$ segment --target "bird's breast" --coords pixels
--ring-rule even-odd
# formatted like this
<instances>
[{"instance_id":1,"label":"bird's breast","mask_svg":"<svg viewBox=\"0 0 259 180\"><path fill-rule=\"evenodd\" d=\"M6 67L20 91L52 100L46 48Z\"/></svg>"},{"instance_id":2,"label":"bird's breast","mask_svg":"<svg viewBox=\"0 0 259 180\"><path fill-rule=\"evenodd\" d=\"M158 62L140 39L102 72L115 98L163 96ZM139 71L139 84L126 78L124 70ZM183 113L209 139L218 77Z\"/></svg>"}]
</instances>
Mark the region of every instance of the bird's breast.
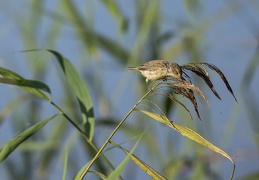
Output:
<instances>
[{"instance_id":1,"label":"bird's breast","mask_svg":"<svg viewBox=\"0 0 259 180\"><path fill-rule=\"evenodd\" d=\"M141 74L145 77L150 80L153 80L162 79L166 77L166 72L159 70L145 70L147 71L142 71Z\"/></svg>"}]
</instances>

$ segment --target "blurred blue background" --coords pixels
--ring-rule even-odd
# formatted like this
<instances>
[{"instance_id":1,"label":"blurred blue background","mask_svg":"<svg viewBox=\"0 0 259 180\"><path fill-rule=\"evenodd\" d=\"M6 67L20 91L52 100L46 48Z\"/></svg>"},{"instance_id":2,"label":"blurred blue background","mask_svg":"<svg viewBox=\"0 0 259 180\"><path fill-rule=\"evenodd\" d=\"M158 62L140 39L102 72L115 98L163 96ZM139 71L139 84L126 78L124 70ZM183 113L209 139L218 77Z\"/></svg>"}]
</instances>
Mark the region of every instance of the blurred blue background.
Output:
<instances>
[{"instance_id":1,"label":"blurred blue background","mask_svg":"<svg viewBox=\"0 0 259 180\"><path fill-rule=\"evenodd\" d=\"M228 153L236 162L235 178L259 178L259 132L258 111L259 99L258 92L259 82L258 63L259 3L253 0L243 1L172 1L168 0L160 1L103 1L41 1L37 2L25 0L15 1L8 1L2 0L0 7L0 66L16 72L26 78L44 81L52 90L53 101L63 105L64 110L73 116L78 113L78 109L73 106L74 100L62 74L57 65L48 54L43 52L25 53L19 52L28 49L52 49L59 52L70 60L84 78L93 100L96 120L95 142L99 148L113 128L145 92L147 87L144 79L137 73L124 71L126 67L141 64L152 59L166 59L182 64L190 62L206 62L214 64L219 67L228 79L237 98L237 103L230 94L222 81L216 73L209 71L212 81L223 101L217 100L204 83L194 76L194 81L202 90L209 99L209 106L199 97L198 101L202 122L196 117L191 105L183 98L179 97L191 110L194 118L192 122L186 112L177 104L171 105L169 116L172 120L196 130L204 137ZM166 174L165 164L172 165L177 162L177 157L184 158L178 161L184 161L175 175L168 173L172 179L191 179L195 177L221 179L228 179L231 173L232 166L230 162L219 155L191 142L167 127L134 114L126 121L127 127L137 130L129 132L126 127L113 138L116 143L126 142L142 131L148 126L148 135L153 141L148 145L142 144L136 151L139 157L161 173ZM70 152L71 168L68 172L68 179L72 178L83 165L89 161L90 157L85 148L81 146L78 135L68 123L52 121L37 135L10 155L7 160L0 164L0 175L6 179L12 179L16 176L26 179L61 179L63 171L62 159L65 147L69 144ZM0 146L26 128L56 112L49 104L28 96L15 87L0 84ZM134 173L134 179L149 178L146 174L137 168L133 163L129 163L123 175L128 180ZM50 158L49 167L41 168L41 154L45 151L51 151L55 157ZM123 153L106 152L114 161L115 168L124 157ZM201 160L203 165L207 163L210 170L197 170L197 163L202 156L205 160ZM55 131L53 127L63 127L60 137L50 138ZM155 97L155 102L163 107L161 97ZM147 102L143 107L152 105ZM46 143L55 143L51 147ZM197 175L199 171L203 172L201 176ZM212 172L218 175L208 176Z\"/></svg>"}]
</instances>

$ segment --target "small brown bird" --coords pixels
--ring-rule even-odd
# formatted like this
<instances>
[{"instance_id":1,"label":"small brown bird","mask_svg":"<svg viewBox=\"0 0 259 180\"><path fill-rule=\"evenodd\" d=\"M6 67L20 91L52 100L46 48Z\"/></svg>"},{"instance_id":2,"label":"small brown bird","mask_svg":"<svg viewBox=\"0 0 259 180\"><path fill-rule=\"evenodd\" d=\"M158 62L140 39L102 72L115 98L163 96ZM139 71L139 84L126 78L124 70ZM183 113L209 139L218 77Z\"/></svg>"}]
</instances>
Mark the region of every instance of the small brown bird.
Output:
<instances>
[{"instance_id":1,"label":"small brown bird","mask_svg":"<svg viewBox=\"0 0 259 180\"><path fill-rule=\"evenodd\" d=\"M172 63L168 61L164 60L153 60L151 61L145 63L145 64L135 67L128 67L127 70L135 70L140 71L141 74L146 78L146 82L148 82L148 80L154 80L165 79L168 77L172 77L178 79L182 77L182 71L180 66L176 63Z\"/></svg>"}]
</instances>

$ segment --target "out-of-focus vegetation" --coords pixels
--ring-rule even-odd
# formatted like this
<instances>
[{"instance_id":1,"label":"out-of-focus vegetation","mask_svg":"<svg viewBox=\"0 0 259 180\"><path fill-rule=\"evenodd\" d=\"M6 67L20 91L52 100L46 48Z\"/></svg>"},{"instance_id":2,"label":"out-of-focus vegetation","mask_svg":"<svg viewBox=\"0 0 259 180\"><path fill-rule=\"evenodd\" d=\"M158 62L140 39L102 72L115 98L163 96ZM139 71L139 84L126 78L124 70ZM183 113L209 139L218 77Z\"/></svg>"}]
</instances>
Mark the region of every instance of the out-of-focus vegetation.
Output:
<instances>
[{"instance_id":1,"label":"out-of-focus vegetation","mask_svg":"<svg viewBox=\"0 0 259 180\"><path fill-rule=\"evenodd\" d=\"M237 98L238 104L227 92L222 81L210 73L213 84L223 101L217 101L204 83L196 76L191 77L192 83L199 87L209 100L209 106L200 98L196 98L202 122L195 115L192 121L187 111L172 99L161 96L151 96L141 102L140 107L154 113L160 113L160 109L171 120L194 130L229 154L236 162L235 178L252 179L259 179L258 149L259 141L258 105L259 99L257 94L258 82L258 37L259 21L257 20L259 5L257 1L206 2L186 0L177 2L156 0L124 1L101 0L97 1L33 1L23 0L21 1L2 1L0 8L0 62L1 72L5 72L1 83L13 84L22 87L24 92L17 88L0 84L0 141L1 153L9 152L0 165L0 175L4 179L72 179L79 171L84 169L110 134L135 103L149 90L144 79L136 74L125 71L125 67L139 65L153 59L173 60L179 64L207 62L215 64L227 77ZM138 112L133 112L119 129L87 174L85 179L115 178L122 172L120 179L145 179L151 174L160 179L222 179L229 178L233 167L231 163L213 152L183 137L168 127L163 125ZM179 95L173 95L177 100L184 103L194 116L195 110L190 109L193 105ZM147 174L140 169L150 170ZM9 139L17 138L15 142ZM12 151L18 144L18 148Z\"/></svg>"}]
</instances>

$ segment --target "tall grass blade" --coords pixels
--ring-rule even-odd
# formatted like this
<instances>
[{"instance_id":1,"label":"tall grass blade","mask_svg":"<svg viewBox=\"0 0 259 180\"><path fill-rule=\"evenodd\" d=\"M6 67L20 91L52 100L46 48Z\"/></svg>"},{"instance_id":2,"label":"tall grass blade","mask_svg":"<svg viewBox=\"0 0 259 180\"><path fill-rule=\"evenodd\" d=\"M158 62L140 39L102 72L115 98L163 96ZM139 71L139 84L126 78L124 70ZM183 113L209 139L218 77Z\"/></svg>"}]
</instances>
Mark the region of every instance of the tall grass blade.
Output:
<instances>
[{"instance_id":1,"label":"tall grass blade","mask_svg":"<svg viewBox=\"0 0 259 180\"><path fill-rule=\"evenodd\" d=\"M27 139L37 132L43 127L51 120L55 118L58 115L56 114L44 120L39 122L31 127L25 130L10 140L1 147L0 152L0 162L1 162L6 159L9 155L13 151L22 143Z\"/></svg>"},{"instance_id":2,"label":"tall grass blade","mask_svg":"<svg viewBox=\"0 0 259 180\"><path fill-rule=\"evenodd\" d=\"M7 69L0 67L0 75L1 75L5 78L0 78L0 83L3 83L17 86L23 90L40 98L46 101L51 102L51 97L48 97L44 92L44 91L51 95L51 91L49 87L45 84L43 82L31 80L27 80L25 79L21 76Z\"/></svg>"},{"instance_id":3,"label":"tall grass blade","mask_svg":"<svg viewBox=\"0 0 259 180\"><path fill-rule=\"evenodd\" d=\"M30 50L26 50L22 52L44 51L46 51L50 53L56 57L56 59L61 67L62 70L67 79L68 82L71 88L75 94L79 103L82 116L86 136L91 140L92 140L94 133L94 124L95 124L94 120L94 116L92 100L84 81L70 61L63 56L58 52L53 50L47 49L43 50L39 49L32 49Z\"/></svg>"},{"instance_id":4,"label":"tall grass blade","mask_svg":"<svg viewBox=\"0 0 259 180\"><path fill-rule=\"evenodd\" d=\"M131 150L126 156L117 168L111 173L107 179L107 180L111 180L118 179L120 176L123 170L127 164L129 160L130 160L132 155L136 148L140 140L143 136L140 136L140 137ZM115 143L110 141L110 143L116 147L119 147L119 145Z\"/></svg>"},{"instance_id":5,"label":"tall grass blade","mask_svg":"<svg viewBox=\"0 0 259 180\"><path fill-rule=\"evenodd\" d=\"M178 132L182 135L187 137L192 140L206 147L215 152L220 154L228 159L232 162L233 166L233 168L231 178L232 179L234 174L235 168L235 164L233 159L225 152L202 137L202 136L190 129L184 126L182 126L176 123L171 121L165 116L164 116L150 112L143 110L137 110L140 112L158 121L159 122L164 124L170 127Z\"/></svg>"},{"instance_id":6,"label":"tall grass blade","mask_svg":"<svg viewBox=\"0 0 259 180\"><path fill-rule=\"evenodd\" d=\"M160 180L165 180L168 178L166 178L162 175L156 171L151 167L143 161L133 154L130 157L131 160L137 165L153 179ZM129 151L117 144L116 143L116 147L122 150L125 154L129 155L130 153Z\"/></svg>"},{"instance_id":7,"label":"tall grass blade","mask_svg":"<svg viewBox=\"0 0 259 180\"><path fill-rule=\"evenodd\" d=\"M63 1L62 1L64 6L67 11L65 12L71 17L73 18L72 23L77 31L77 33L79 37L85 44L89 49L90 51L94 51L94 49L100 46L104 50L112 55L117 58L118 62L123 63L121 64L126 64L127 60L129 56L129 52L120 44L114 41L110 38L103 35L93 30L93 28L86 23L84 18L81 15L73 2L74 1L67 0Z\"/></svg>"},{"instance_id":8,"label":"tall grass blade","mask_svg":"<svg viewBox=\"0 0 259 180\"><path fill-rule=\"evenodd\" d=\"M46 92L50 94L51 94L51 91L49 87L44 83L39 81L23 79L18 79L4 78L0 78L0 83L12 85L15 85L21 87L27 87L28 89L31 88L41 90Z\"/></svg>"},{"instance_id":9,"label":"tall grass blade","mask_svg":"<svg viewBox=\"0 0 259 180\"><path fill-rule=\"evenodd\" d=\"M67 145L65 148L64 160L63 173L62 180L66 180L67 168L68 161L69 149Z\"/></svg>"},{"instance_id":10,"label":"tall grass blade","mask_svg":"<svg viewBox=\"0 0 259 180\"><path fill-rule=\"evenodd\" d=\"M56 58L60 65L62 70L66 77L70 86L75 94L79 103L85 129L86 136L91 140L92 140L94 133L94 123L95 125L94 118L94 112L93 107L92 100L84 81L70 61L57 52L52 50L46 50L49 52L53 54Z\"/></svg>"},{"instance_id":11,"label":"tall grass blade","mask_svg":"<svg viewBox=\"0 0 259 180\"><path fill-rule=\"evenodd\" d=\"M113 0L103 0L101 1L104 5L118 22L119 26L121 31L124 32L126 31L128 26L128 22L126 18L122 12L123 12L120 8L118 4L119 3L117 3Z\"/></svg>"}]
</instances>

